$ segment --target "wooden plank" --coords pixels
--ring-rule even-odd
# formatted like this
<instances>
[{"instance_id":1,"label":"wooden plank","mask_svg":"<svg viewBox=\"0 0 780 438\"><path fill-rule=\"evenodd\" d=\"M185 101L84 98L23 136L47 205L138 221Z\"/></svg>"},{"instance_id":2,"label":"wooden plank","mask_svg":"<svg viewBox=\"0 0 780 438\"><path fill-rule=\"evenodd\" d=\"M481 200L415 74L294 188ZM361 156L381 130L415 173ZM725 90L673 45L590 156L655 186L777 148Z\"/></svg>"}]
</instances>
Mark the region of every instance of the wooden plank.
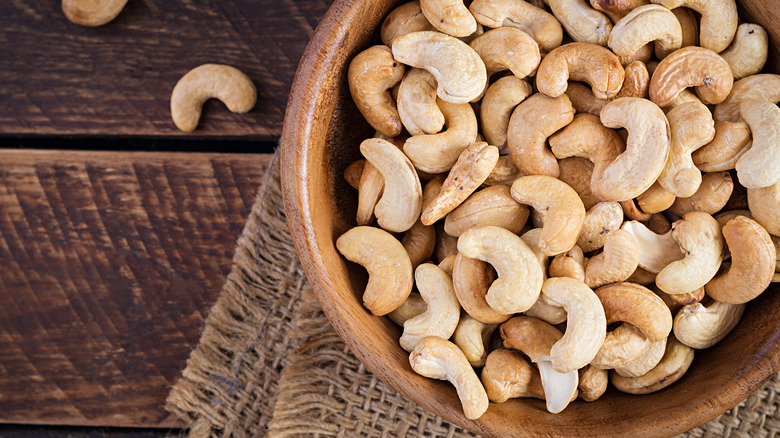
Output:
<instances>
[{"instance_id":1,"label":"wooden plank","mask_svg":"<svg viewBox=\"0 0 780 438\"><path fill-rule=\"evenodd\" d=\"M0 3L0 134L155 135L272 138L280 136L288 92L300 57L319 20L330 5L331 0L192 0L130 1L115 20L102 27L87 28L69 22L61 11L60 0L11 0ZM258 89L258 103L254 110L244 115L231 114L220 102L208 101L199 129L193 134L180 133L170 120L169 99L172 88L183 74L202 63L225 63L239 68L252 78Z\"/></svg>"},{"instance_id":2,"label":"wooden plank","mask_svg":"<svg viewBox=\"0 0 780 438\"><path fill-rule=\"evenodd\" d=\"M270 162L272 155L144 153L0 150L0 423L27 423L60 425L174 427L182 425L163 410L164 400L198 339L203 322L229 271L236 242Z\"/></svg>"}]
</instances>

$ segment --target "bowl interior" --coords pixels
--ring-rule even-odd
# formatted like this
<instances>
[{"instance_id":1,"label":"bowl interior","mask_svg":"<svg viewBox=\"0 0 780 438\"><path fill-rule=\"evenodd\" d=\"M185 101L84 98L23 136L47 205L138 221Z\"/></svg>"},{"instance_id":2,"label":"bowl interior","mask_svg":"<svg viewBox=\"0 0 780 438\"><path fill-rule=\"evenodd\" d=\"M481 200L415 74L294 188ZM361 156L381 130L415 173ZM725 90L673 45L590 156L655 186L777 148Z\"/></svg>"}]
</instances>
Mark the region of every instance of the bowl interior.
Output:
<instances>
[{"instance_id":1,"label":"bowl interior","mask_svg":"<svg viewBox=\"0 0 780 438\"><path fill-rule=\"evenodd\" d=\"M352 102L347 86L346 72L349 61L359 52L374 44L379 44L378 29L383 18L398 2L391 0L337 0L321 22L300 63L288 105L282 141L282 181L288 222L307 276L325 312L340 335L361 361L378 377L405 395L446 419L470 430L488 436L527 435L596 435L629 434L633 436L673 435L708 421L737 404L780 369L780 301L774 296L780 288L777 284L748 305L740 323L728 337L713 348L697 351L692 365L684 378L668 388L653 394L638 396L624 394L612 388L596 402L588 403L578 400L558 415L548 414L542 400L514 399L502 404L491 403L487 412L477 421L465 419L455 391L449 383L422 378L411 370L406 352L398 345L401 329L384 317L374 317L362 305L362 293L368 276L362 268L341 258L333 244L340 235L355 225L356 193L341 177L347 165L360 157L359 143L374 134ZM763 25L774 41L780 41L780 14L776 2L743 1L740 5L741 19ZM777 72L779 61L776 45L772 44L767 70Z\"/></svg>"}]
</instances>

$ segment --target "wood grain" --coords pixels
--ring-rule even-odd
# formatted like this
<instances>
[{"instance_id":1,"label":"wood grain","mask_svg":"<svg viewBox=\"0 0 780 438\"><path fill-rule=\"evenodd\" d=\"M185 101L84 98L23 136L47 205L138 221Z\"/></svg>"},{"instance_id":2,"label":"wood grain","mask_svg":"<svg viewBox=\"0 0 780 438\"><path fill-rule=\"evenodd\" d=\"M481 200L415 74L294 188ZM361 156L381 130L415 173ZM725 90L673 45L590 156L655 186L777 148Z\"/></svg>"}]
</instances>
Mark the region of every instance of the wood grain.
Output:
<instances>
[{"instance_id":1,"label":"wood grain","mask_svg":"<svg viewBox=\"0 0 780 438\"><path fill-rule=\"evenodd\" d=\"M144 135L275 138L280 135L289 89L300 57L319 20L330 4L330 0L240 0L228 1L206 0L131 0L115 20L101 27L87 28L69 22L62 12L59 0L8 0L0 3L0 134ZM177 80L189 70L204 63L223 63L235 66L250 76L258 87L258 102L254 110L244 115L231 114L219 101L208 101L198 129L191 135L176 130L170 118L169 96Z\"/></svg>"},{"instance_id":2,"label":"wood grain","mask_svg":"<svg viewBox=\"0 0 780 438\"><path fill-rule=\"evenodd\" d=\"M0 423L20 423L165 427L182 426L162 409L166 396L198 339L202 324L228 273L236 242L270 162L271 155L32 151L0 150L0 389Z\"/></svg>"}]
</instances>

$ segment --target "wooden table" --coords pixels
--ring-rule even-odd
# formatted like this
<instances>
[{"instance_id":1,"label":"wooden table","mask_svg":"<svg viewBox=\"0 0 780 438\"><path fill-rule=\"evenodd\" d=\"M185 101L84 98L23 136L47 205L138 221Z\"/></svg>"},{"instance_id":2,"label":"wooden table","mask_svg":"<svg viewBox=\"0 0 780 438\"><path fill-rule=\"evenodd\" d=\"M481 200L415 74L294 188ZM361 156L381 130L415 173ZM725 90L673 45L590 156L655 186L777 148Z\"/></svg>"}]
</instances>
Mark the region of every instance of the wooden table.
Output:
<instances>
[{"instance_id":1,"label":"wooden table","mask_svg":"<svg viewBox=\"0 0 780 438\"><path fill-rule=\"evenodd\" d=\"M234 247L270 162L276 139L280 136L287 97L300 56L330 0L190 0L131 0L115 21L98 28L84 28L66 20L56 0L11 0L0 2L0 422L0 436L122 435L130 426L137 436L159 436L184 425L163 410L164 400L198 339L201 326L230 268ZM250 113L236 116L215 100L207 103L198 129L190 135L177 131L170 118L169 97L174 84L187 70L204 63L229 63L247 73L258 87L258 105Z\"/></svg>"}]
</instances>

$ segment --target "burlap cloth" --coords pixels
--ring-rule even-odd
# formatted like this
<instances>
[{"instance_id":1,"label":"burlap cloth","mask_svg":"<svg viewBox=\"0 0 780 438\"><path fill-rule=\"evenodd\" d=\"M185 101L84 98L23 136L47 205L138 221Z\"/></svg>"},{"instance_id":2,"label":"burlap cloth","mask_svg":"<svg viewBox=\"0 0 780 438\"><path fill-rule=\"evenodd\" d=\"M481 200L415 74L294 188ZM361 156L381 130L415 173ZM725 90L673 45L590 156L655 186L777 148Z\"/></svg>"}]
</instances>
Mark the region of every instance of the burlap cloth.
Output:
<instances>
[{"instance_id":1,"label":"burlap cloth","mask_svg":"<svg viewBox=\"0 0 780 438\"><path fill-rule=\"evenodd\" d=\"M285 220L280 184L279 162L276 156L267 180L259 195L239 239L232 267L219 297L207 318L199 344L191 354L184 371L168 397L166 409L188 422L190 436L250 437L329 436L348 437L445 436L449 437L472 436L469 432L452 425L397 393L367 371L339 338L322 312L308 284L296 254ZM739 405L716 419L681 436L694 437L759 437L776 436L780 430L779 374Z\"/></svg>"}]
</instances>

